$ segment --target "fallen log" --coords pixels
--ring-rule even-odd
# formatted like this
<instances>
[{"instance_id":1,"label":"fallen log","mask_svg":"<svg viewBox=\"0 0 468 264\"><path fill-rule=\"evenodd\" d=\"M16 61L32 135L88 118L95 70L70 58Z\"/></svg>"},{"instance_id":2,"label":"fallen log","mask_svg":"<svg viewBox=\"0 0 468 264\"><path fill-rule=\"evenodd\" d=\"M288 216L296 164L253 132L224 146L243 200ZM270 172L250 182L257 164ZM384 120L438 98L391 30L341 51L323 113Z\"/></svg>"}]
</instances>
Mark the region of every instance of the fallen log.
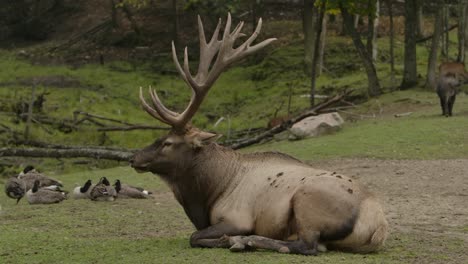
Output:
<instances>
[{"instance_id":1,"label":"fallen log","mask_svg":"<svg viewBox=\"0 0 468 264\"><path fill-rule=\"evenodd\" d=\"M98 128L97 131L103 131L107 132L118 131L122 131L141 130L170 130L170 127L151 126L145 125L133 125L131 126L122 126L110 127L106 127Z\"/></svg>"},{"instance_id":2,"label":"fallen log","mask_svg":"<svg viewBox=\"0 0 468 264\"><path fill-rule=\"evenodd\" d=\"M257 143L266 138L271 137L276 134L286 130L299 121L307 117L317 115L323 110L340 101L346 96L350 94L353 90L349 90L335 96L315 106L311 109L297 116L293 117L278 125L252 138L237 141L236 143L229 145L233 149L238 149L252 145Z\"/></svg>"},{"instance_id":3,"label":"fallen log","mask_svg":"<svg viewBox=\"0 0 468 264\"><path fill-rule=\"evenodd\" d=\"M133 156L134 152L130 151L121 151L101 149L89 148L71 148L67 149L51 148L0 148L0 157L12 156L29 157L52 158L77 158L82 157L98 159L103 159L119 161L129 161L132 156Z\"/></svg>"}]
</instances>

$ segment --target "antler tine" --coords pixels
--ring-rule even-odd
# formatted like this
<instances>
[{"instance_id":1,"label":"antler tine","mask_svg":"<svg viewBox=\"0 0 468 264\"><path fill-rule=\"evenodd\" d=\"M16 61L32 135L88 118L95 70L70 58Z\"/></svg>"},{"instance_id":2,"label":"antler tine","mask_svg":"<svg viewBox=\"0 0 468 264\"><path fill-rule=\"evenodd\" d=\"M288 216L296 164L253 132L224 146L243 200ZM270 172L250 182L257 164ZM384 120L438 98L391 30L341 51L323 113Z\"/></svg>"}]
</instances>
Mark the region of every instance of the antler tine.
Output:
<instances>
[{"instance_id":1,"label":"antler tine","mask_svg":"<svg viewBox=\"0 0 468 264\"><path fill-rule=\"evenodd\" d=\"M256 39L260 32L262 27L262 18L260 18L258 22L257 26L254 32L250 38L246 40L246 42L239 47L240 50L245 49L245 56L255 52L263 48L268 45L272 42L276 40L276 38L270 38L263 41L253 46L249 45Z\"/></svg>"},{"instance_id":2,"label":"antler tine","mask_svg":"<svg viewBox=\"0 0 468 264\"><path fill-rule=\"evenodd\" d=\"M187 79L187 77L180 64L177 57L174 41L172 41L172 52L173 60L179 73L185 82L189 85L191 85L190 84Z\"/></svg>"},{"instance_id":3,"label":"antler tine","mask_svg":"<svg viewBox=\"0 0 468 264\"><path fill-rule=\"evenodd\" d=\"M152 101L153 105L156 109L161 108L161 111L164 112L164 116L168 115L171 116L175 117L178 116L178 113L172 111L165 107L164 105L159 98L155 89L151 89L151 87L150 86L149 91ZM166 119L170 120L167 118L166 118ZM162 114L161 116L163 116Z\"/></svg>"},{"instance_id":4,"label":"antler tine","mask_svg":"<svg viewBox=\"0 0 468 264\"><path fill-rule=\"evenodd\" d=\"M234 49L233 46L237 38L245 35L241 31L245 22L240 22L231 33L231 26L232 20L229 12L221 41L218 39L221 25L221 18L209 42L207 44L203 24L201 19L198 15L199 34L200 42L200 60L197 74L194 78L190 72L187 46L184 51L184 65L182 67L178 60L174 43L172 41L172 53L174 62L178 71L183 79L192 90L192 95L188 106L180 115L166 108L161 102L156 92L150 89L150 93L153 103L155 109L151 108L144 99L140 88L140 98L144 108L149 114L165 123L170 124L176 130L183 131L187 124L195 114L209 90L216 80L225 69L233 63L258 50L266 46L277 39L273 38L265 40L253 46L250 46L259 34L262 24L262 20L260 19L254 32L245 42L238 47ZM212 62L216 56L216 59L212 65Z\"/></svg>"},{"instance_id":5,"label":"antler tine","mask_svg":"<svg viewBox=\"0 0 468 264\"><path fill-rule=\"evenodd\" d=\"M197 80L197 85L206 78L208 74L209 68L214 57L218 52L221 43L218 39L220 29L221 25L221 19L218 20L217 26L211 38L209 43L207 43L205 38L204 29L200 16L198 17L200 40L200 55L198 71L195 77L196 82Z\"/></svg>"},{"instance_id":6,"label":"antler tine","mask_svg":"<svg viewBox=\"0 0 468 264\"><path fill-rule=\"evenodd\" d=\"M143 94L142 87L140 87L140 91L139 95L140 101L144 110L149 114L155 118L166 124L171 125L171 123L159 115L159 113L150 106L148 104L145 100Z\"/></svg>"}]
</instances>

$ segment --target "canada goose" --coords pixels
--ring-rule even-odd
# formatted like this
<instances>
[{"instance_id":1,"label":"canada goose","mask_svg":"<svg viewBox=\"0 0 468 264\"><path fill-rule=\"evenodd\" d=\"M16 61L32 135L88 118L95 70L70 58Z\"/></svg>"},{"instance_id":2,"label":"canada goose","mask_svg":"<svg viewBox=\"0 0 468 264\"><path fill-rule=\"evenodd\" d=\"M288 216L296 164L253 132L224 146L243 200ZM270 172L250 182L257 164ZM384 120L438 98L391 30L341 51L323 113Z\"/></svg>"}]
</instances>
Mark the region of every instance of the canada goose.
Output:
<instances>
[{"instance_id":1,"label":"canada goose","mask_svg":"<svg viewBox=\"0 0 468 264\"><path fill-rule=\"evenodd\" d=\"M83 186L79 186L74 189L73 192L73 198L76 199L83 199L90 198L90 193L94 186L93 187L92 182L91 180L87 180L85 184Z\"/></svg>"},{"instance_id":2,"label":"canada goose","mask_svg":"<svg viewBox=\"0 0 468 264\"><path fill-rule=\"evenodd\" d=\"M27 190L31 189L33 187L35 180L39 180L39 187L54 186L63 187L62 183L59 181L53 178L47 176L35 170L34 167L29 165L16 177L24 182Z\"/></svg>"},{"instance_id":3,"label":"canada goose","mask_svg":"<svg viewBox=\"0 0 468 264\"><path fill-rule=\"evenodd\" d=\"M116 180L115 184L114 185L119 198L128 198L143 199L148 198L148 195L152 193L148 191L143 189L143 188L131 186L126 184L121 184L120 180Z\"/></svg>"},{"instance_id":4,"label":"canada goose","mask_svg":"<svg viewBox=\"0 0 468 264\"><path fill-rule=\"evenodd\" d=\"M26 195L27 201L28 199L29 204L47 204L58 203L66 199L66 195L65 192L61 191L57 186L55 190L51 188L40 188L40 182L39 180L35 180L33 186L33 188L28 191L27 191Z\"/></svg>"},{"instance_id":5,"label":"canada goose","mask_svg":"<svg viewBox=\"0 0 468 264\"><path fill-rule=\"evenodd\" d=\"M117 193L115 189L110 184L106 177L102 177L98 183L91 189L90 194L90 199L94 201L114 201L117 196Z\"/></svg>"},{"instance_id":6,"label":"canada goose","mask_svg":"<svg viewBox=\"0 0 468 264\"><path fill-rule=\"evenodd\" d=\"M5 192L7 195L9 197L17 200L17 204L25 194L27 190L26 191L26 186L24 182L16 177L11 177L6 181L5 186Z\"/></svg>"}]
</instances>

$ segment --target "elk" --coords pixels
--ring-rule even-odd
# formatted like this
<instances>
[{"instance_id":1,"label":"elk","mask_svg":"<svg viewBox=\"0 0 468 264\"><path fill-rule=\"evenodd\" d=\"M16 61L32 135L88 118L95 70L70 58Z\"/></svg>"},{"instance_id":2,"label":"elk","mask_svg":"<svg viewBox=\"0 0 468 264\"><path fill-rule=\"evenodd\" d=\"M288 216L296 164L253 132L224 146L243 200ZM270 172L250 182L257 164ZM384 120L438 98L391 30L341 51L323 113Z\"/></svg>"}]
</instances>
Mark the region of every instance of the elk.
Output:
<instances>
[{"instance_id":1,"label":"elk","mask_svg":"<svg viewBox=\"0 0 468 264\"><path fill-rule=\"evenodd\" d=\"M362 253L375 251L382 246L386 239L388 226L382 207L375 196L353 179L338 173L316 169L301 161L282 153L270 152L243 154L215 143L219 135L197 129L190 122L215 80L232 64L270 44L275 38L266 39L256 45L251 45L259 34L262 23L260 19L254 32L248 39L237 47L232 46L242 34L243 21L231 32L231 17L229 13L224 31L219 41L220 19L210 42L206 41L202 21L198 16L200 47L200 58L197 75L193 76L189 69L188 53L185 47L183 68L179 63L174 44L172 44L172 54L175 65L182 78L192 90L192 95L187 107L182 113L177 113L165 107L154 89L149 88L150 104L146 101L141 87L139 96L143 109L154 118L171 126L171 131L148 146L136 152L129 162L137 172L149 172L159 175L167 184L197 230L190 237L191 247L228 248L232 251L241 251L247 249L266 249L284 253L316 255L319 250L336 249Z\"/></svg>"},{"instance_id":2,"label":"elk","mask_svg":"<svg viewBox=\"0 0 468 264\"><path fill-rule=\"evenodd\" d=\"M439 97L442 111L442 115L447 117L452 116L452 111L455 101L457 93L457 87L463 84L468 82L468 72L465 71L465 67L463 63L455 62L445 62L440 64L439 69L439 77L436 89L437 94Z\"/></svg>"}]
</instances>

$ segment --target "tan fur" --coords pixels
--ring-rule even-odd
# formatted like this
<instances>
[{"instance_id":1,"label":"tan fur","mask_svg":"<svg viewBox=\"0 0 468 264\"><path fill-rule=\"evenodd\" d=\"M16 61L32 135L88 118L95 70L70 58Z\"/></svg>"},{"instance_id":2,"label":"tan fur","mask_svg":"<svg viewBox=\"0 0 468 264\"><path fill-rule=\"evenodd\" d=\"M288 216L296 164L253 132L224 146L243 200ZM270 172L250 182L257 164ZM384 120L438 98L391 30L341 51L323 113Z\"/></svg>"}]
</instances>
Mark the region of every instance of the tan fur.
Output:
<instances>
[{"instance_id":1,"label":"tan fur","mask_svg":"<svg viewBox=\"0 0 468 264\"><path fill-rule=\"evenodd\" d=\"M465 67L463 63L455 62L444 62L439 65L439 75L440 77L444 77L448 75L454 75L456 79L460 80L461 81L467 81L468 79L468 72L466 72Z\"/></svg>"},{"instance_id":2,"label":"tan fur","mask_svg":"<svg viewBox=\"0 0 468 264\"><path fill-rule=\"evenodd\" d=\"M349 177L339 174L315 169L295 159L283 154L271 153L241 155L241 159L248 160L245 170L241 170L243 175L236 175L243 179L233 187L229 186L222 196L214 203L211 213L211 224L215 224L220 221L228 221L236 225L240 230L254 230L254 234L281 240L286 240L297 233L300 238L306 239L310 231L327 231L332 233L341 227L353 214L357 214L356 224L352 233L343 240L331 242L323 242L324 246L330 244L333 248L357 252L369 252L377 250L384 242L387 235L388 226L381 206L371 194Z\"/></svg>"}]
</instances>

